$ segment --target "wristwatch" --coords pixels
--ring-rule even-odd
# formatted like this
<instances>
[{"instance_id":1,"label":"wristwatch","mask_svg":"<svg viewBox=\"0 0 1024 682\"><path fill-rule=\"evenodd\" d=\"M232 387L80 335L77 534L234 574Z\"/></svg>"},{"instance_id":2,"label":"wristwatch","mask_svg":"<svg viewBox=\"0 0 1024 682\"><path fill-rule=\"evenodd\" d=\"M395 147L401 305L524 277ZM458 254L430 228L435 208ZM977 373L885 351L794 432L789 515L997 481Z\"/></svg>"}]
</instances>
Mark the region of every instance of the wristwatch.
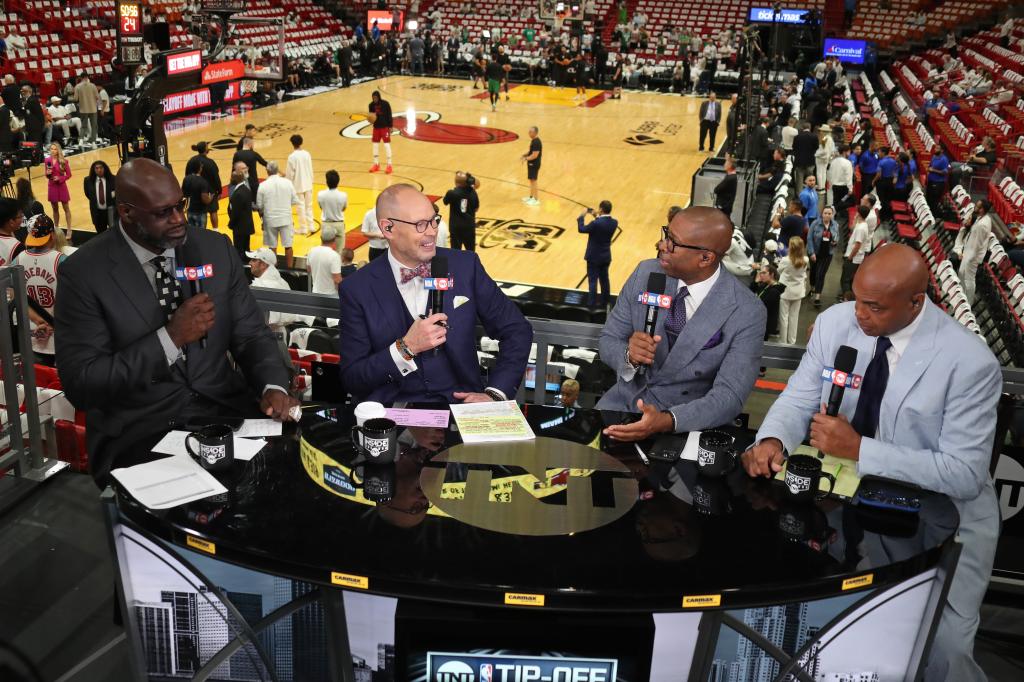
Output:
<instances>
[{"instance_id":1,"label":"wristwatch","mask_svg":"<svg viewBox=\"0 0 1024 682\"><path fill-rule=\"evenodd\" d=\"M483 392L490 397L494 401L504 401L505 397L501 395L498 391L492 388L485 388Z\"/></svg>"},{"instance_id":2,"label":"wristwatch","mask_svg":"<svg viewBox=\"0 0 1024 682\"><path fill-rule=\"evenodd\" d=\"M640 369L640 365L633 362L630 357L628 346L625 350L624 356L625 362L635 371Z\"/></svg>"}]
</instances>

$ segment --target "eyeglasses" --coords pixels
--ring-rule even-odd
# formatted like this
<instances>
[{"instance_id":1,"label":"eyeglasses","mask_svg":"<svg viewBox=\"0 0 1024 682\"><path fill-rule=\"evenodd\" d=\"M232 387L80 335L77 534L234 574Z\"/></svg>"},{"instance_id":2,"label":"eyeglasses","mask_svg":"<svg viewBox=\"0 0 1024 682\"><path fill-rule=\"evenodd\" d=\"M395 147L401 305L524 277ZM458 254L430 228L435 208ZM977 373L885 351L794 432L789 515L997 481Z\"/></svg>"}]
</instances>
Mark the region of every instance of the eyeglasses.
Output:
<instances>
[{"instance_id":1,"label":"eyeglasses","mask_svg":"<svg viewBox=\"0 0 1024 682\"><path fill-rule=\"evenodd\" d=\"M184 198L177 203L166 207L150 210L128 202L123 201L119 202L149 214L159 219L167 219L171 217L176 209L180 213L184 214L187 202Z\"/></svg>"},{"instance_id":2,"label":"eyeglasses","mask_svg":"<svg viewBox=\"0 0 1024 682\"><path fill-rule=\"evenodd\" d=\"M674 253L676 248L681 248L699 251L705 251L710 253L714 253L712 249L704 247L686 244L675 241L666 225L661 228L662 237L661 241L669 242L668 253Z\"/></svg>"},{"instance_id":3,"label":"eyeglasses","mask_svg":"<svg viewBox=\"0 0 1024 682\"><path fill-rule=\"evenodd\" d=\"M386 219L395 222L407 224L415 227L416 231L419 233L424 233L427 229L433 227L436 231L439 227L441 217L439 214L435 214L431 219L416 221L408 221L395 218L388 218Z\"/></svg>"}]
</instances>

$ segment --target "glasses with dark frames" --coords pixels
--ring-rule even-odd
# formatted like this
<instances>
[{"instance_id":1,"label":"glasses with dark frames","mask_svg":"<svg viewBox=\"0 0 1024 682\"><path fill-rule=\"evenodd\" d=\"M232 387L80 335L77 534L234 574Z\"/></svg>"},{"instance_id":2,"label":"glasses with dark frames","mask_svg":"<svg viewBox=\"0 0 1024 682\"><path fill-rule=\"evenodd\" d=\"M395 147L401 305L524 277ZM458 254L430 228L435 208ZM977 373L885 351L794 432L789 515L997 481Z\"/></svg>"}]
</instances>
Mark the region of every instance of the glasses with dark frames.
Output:
<instances>
[{"instance_id":1,"label":"glasses with dark frames","mask_svg":"<svg viewBox=\"0 0 1024 682\"><path fill-rule=\"evenodd\" d=\"M662 241L669 243L668 253L674 253L676 248L681 248L699 251L705 251L711 253L715 252L711 249L700 246L686 244L678 242L673 238L667 226L662 226L661 230L662 236L661 242Z\"/></svg>"},{"instance_id":2,"label":"glasses with dark frames","mask_svg":"<svg viewBox=\"0 0 1024 682\"><path fill-rule=\"evenodd\" d=\"M176 210L184 215L187 203L186 199L182 198L178 203L169 206L151 210L125 201L120 202L138 210L145 212L159 219L167 219L171 217Z\"/></svg>"},{"instance_id":3,"label":"glasses with dark frames","mask_svg":"<svg viewBox=\"0 0 1024 682\"><path fill-rule=\"evenodd\" d=\"M439 225L442 218L439 214L435 214L431 219L416 221L410 221L394 218L386 218L393 222L397 222L413 226L418 233L425 233L427 229L433 227L435 230L439 228Z\"/></svg>"}]
</instances>

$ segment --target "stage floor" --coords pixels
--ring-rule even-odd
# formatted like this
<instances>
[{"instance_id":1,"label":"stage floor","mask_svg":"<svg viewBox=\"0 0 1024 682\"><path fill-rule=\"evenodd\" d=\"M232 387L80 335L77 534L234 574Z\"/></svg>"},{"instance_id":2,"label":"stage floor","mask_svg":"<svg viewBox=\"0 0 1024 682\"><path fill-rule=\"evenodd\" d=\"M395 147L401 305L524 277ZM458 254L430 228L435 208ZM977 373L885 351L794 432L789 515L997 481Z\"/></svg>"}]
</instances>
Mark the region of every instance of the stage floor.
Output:
<instances>
[{"instance_id":1,"label":"stage floor","mask_svg":"<svg viewBox=\"0 0 1024 682\"><path fill-rule=\"evenodd\" d=\"M335 168L350 199L345 219L348 231L357 230L379 192L392 183L412 183L429 195L441 197L453 184L455 170L468 170L481 180L477 250L490 274L498 279L569 288L586 286L583 258L587 238L576 231L576 217L587 207L595 207L603 198L611 201L621 229L613 244L612 289L617 292L638 261L652 256L669 207L690 202L691 177L708 155L697 151L700 97L626 91L620 100L606 99L605 91L589 90L583 103L574 100L575 90L535 85L513 85L509 102L503 97L493 113L484 93L465 80L397 76L368 82L185 128L168 132L169 155L180 179L193 144L204 140L212 145L211 157L219 164L223 181L228 183L231 158L246 123L257 125L256 148L264 157L284 165L291 148L288 137L300 133L313 157L317 191L324 188L324 172ZM371 144L365 114L374 89L390 102L401 134L393 134L394 175L370 174ZM117 150L108 148L71 157L72 218L75 230L92 231L82 183L93 160L104 160L117 172ZM541 205L532 208L521 201L529 193L525 166L519 158L529 148L528 127L538 125L544 148L539 182ZM296 237L295 254L301 256L320 241L318 237ZM46 182L41 172L33 173L35 195L46 204ZM227 201L220 202L220 229L227 233ZM366 259L366 245L356 250L356 261ZM718 146L725 140L724 124L719 130ZM257 233L252 240L254 248L262 241Z\"/></svg>"}]
</instances>

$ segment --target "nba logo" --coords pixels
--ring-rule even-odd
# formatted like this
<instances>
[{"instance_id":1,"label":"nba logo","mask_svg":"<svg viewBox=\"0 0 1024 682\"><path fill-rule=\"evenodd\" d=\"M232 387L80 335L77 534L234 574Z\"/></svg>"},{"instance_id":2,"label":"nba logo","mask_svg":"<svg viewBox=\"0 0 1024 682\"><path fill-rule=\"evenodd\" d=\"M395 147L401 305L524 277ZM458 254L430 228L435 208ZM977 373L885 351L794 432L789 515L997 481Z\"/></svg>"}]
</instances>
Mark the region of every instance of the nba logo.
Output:
<instances>
[{"instance_id":1,"label":"nba logo","mask_svg":"<svg viewBox=\"0 0 1024 682\"><path fill-rule=\"evenodd\" d=\"M493 678L493 668L492 664L480 664L480 682L492 682Z\"/></svg>"}]
</instances>

